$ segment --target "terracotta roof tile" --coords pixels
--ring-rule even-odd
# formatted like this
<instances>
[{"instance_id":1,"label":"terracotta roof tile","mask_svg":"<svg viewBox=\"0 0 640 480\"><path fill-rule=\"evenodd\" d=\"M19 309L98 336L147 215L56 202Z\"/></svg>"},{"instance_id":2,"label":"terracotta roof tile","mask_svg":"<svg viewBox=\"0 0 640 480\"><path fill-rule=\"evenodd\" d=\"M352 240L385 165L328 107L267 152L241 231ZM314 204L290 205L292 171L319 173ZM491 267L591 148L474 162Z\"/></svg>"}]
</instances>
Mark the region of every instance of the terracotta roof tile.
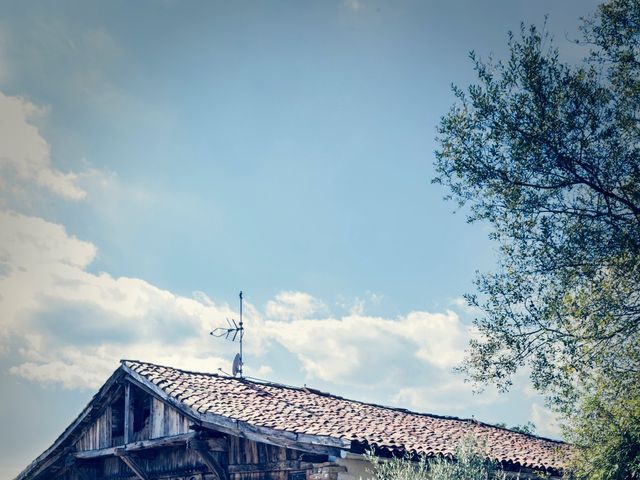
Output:
<instances>
[{"instance_id":1,"label":"terracotta roof tile","mask_svg":"<svg viewBox=\"0 0 640 480\"><path fill-rule=\"evenodd\" d=\"M470 432L486 441L489 456L496 460L535 469L558 471L564 466L569 453L568 445L562 442L516 432L472 420L418 413L350 400L311 389L290 387L278 384L257 382L213 374L195 373L126 359L123 364L160 388L170 396L201 413L211 413L246 422L252 425L279 429L294 433L329 436L357 442L365 446L430 455L453 454L459 441Z\"/></svg>"}]
</instances>

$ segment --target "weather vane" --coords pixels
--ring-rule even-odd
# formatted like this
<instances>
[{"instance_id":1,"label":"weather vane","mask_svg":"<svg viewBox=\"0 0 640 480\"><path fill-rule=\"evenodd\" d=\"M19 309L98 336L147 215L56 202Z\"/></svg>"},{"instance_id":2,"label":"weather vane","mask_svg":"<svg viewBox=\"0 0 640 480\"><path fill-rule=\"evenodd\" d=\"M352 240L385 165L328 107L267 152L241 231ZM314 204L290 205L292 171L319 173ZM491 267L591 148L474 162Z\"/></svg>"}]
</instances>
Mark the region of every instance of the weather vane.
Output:
<instances>
[{"instance_id":1,"label":"weather vane","mask_svg":"<svg viewBox=\"0 0 640 480\"><path fill-rule=\"evenodd\" d=\"M243 377L243 336L244 332L243 321L243 294L241 290L239 294L240 304L240 317L239 324L236 323L234 319L229 320L227 317L228 328L221 327L217 328L210 332L210 335L220 338L224 337L226 339L235 342L237 337L239 340L239 353L235 355L232 366L232 373L234 377L236 376Z\"/></svg>"}]
</instances>

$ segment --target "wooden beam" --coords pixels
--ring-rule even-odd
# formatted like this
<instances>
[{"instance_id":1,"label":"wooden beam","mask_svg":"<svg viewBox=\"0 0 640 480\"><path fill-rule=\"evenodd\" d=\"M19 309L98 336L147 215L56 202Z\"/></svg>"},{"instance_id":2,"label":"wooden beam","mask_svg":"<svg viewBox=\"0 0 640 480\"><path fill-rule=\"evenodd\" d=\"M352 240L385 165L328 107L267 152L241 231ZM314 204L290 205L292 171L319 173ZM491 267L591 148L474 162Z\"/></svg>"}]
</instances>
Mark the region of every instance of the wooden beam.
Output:
<instances>
[{"instance_id":1,"label":"wooden beam","mask_svg":"<svg viewBox=\"0 0 640 480\"><path fill-rule=\"evenodd\" d=\"M48 479L54 471L64 470L65 466L64 464L68 455L72 450L69 446L61 449L56 453L48 457L41 463L37 467L32 475L28 476L23 476L31 466L29 466L17 477L13 480L34 480L38 478L42 475Z\"/></svg>"},{"instance_id":2,"label":"wooden beam","mask_svg":"<svg viewBox=\"0 0 640 480\"><path fill-rule=\"evenodd\" d=\"M218 423L211 423L207 420L203 420L201 425L207 428L239 437L276 446L298 450L316 454L324 454L334 456L340 456L342 449L337 447L318 444L303 443L296 440L297 436L290 432L285 432L279 431L275 434L265 434L260 430L252 427L250 428L228 428Z\"/></svg>"},{"instance_id":3,"label":"wooden beam","mask_svg":"<svg viewBox=\"0 0 640 480\"><path fill-rule=\"evenodd\" d=\"M149 480L149 478L141 467L137 463L132 457L128 456L124 449L120 448L115 451L116 457L120 458L133 472L140 480Z\"/></svg>"},{"instance_id":4,"label":"wooden beam","mask_svg":"<svg viewBox=\"0 0 640 480\"><path fill-rule=\"evenodd\" d=\"M130 382L125 382L125 397L124 404L125 402L124 423L124 439L123 441L125 445L129 443L132 438L133 416L133 412L131 406L131 386Z\"/></svg>"},{"instance_id":5,"label":"wooden beam","mask_svg":"<svg viewBox=\"0 0 640 480\"><path fill-rule=\"evenodd\" d=\"M196 438L188 442L187 448L193 450L199 454L200 458L217 480L229 480L227 471L222 467L218 461L210 452L207 442Z\"/></svg>"},{"instance_id":6,"label":"wooden beam","mask_svg":"<svg viewBox=\"0 0 640 480\"><path fill-rule=\"evenodd\" d=\"M273 445L315 454L334 456L338 457L341 456L342 450L338 448L329 446L308 444L295 441L288 441L281 438L269 436L263 437L257 436L255 437L247 435L247 438L260 442L269 443Z\"/></svg>"},{"instance_id":7,"label":"wooden beam","mask_svg":"<svg viewBox=\"0 0 640 480\"><path fill-rule=\"evenodd\" d=\"M116 450L120 450L127 453L156 448L169 447L184 444L201 436L196 431L189 433L163 437L156 439L143 440L130 443L124 446L103 448L94 450L78 451L73 454L75 458L82 460L90 459L114 455L116 455ZM209 450L224 452L228 451L228 447L226 438L212 438L201 440L207 443Z\"/></svg>"}]
</instances>

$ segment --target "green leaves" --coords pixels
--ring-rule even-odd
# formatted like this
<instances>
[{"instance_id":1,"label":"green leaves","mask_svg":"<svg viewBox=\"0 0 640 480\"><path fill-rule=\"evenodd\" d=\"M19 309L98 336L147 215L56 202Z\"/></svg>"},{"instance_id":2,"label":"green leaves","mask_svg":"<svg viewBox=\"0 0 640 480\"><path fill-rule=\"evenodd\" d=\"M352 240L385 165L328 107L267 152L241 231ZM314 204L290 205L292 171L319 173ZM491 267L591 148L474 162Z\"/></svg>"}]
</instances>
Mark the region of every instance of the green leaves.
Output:
<instances>
[{"instance_id":1,"label":"green leaves","mask_svg":"<svg viewBox=\"0 0 640 480\"><path fill-rule=\"evenodd\" d=\"M607 351L621 336L636 337L639 329L640 296L637 278L628 273L638 272L640 245L640 141L627 142L632 133L619 118L630 119L633 112L619 113L630 104L613 90L615 67L598 63L574 67L560 63L557 50L543 46L553 43L534 27L521 29L520 37L510 36L510 57L506 63L485 64L471 56L479 81L465 92L455 90L459 103L442 119L439 129L440 150L436 153L437 182L448 187L454 199L471 207L470 221L488 221L493 227L492 237L499 243L500 259L497 272L479 276L476 282L480 295L473 298L487 315L476 322L485 338L472 344L467 371L478 382L496 381L505 388L516 369L526 364L533 368L537 387L545 390L571 381L561 378L568 361L574 371L589 371L596 356ZM613 33L609 18L590 24L601 43L613 35L621 49L620 38ZM628 24L623 38L638 38L638 23L633 37ZM629 53L612 57L628 61ZM601 48L611 57L612 48ZM615 15L622 15L617 1Z\"/></svg>"},{"instance_id":2,"label":"green leaves","mask_svg":"<svg viewBox=\"0 0 640 480\"><path fill-rule=\"evenodd\" d=\"M484 221L492 226L491 238L498 244L499 260L495 271L478 275L476 282L477 292L466 298L484 314L475 321L481 335L471 342L466 362L461 368L476 384L494 383L506 391L516 370L527 366L535 387L546 395L549 403L566 416L570 433L588 432L589 418L599 419L604 413L624 419L631 409L616 382L634 380L640 369L640 238L640 2L636 0L612 0L600 6L596 15L584 21L581 42L591 46L590 56L579 66L563 64L550 38L536 28L522 26L518 35L509 35L510 56L505 62L483 62L474 54L470 55L479 82L465 90L453 89L458 103L440 120L435 182L447 187L453 200L470 207L469 222ZM593 458L613 457L613 451L624 451L622 438L637 438L626 430L599 429L592 434L610 432L617 440L586 443L606 449ZM592 478L624 478L615 476L594 473ZM630 472L621 466L612 470ZM571 423L586 417L585 423ZM626 405L622 411L614 405Z\"/></svg>"},{"instance_id":3,"label":"green leaves","mask_svg":"<svg viewBox=\"0 0 640 480\"><path fill-rule=\"evenodd\" d=\"M573 468L577 476L597 480L621 480L640 478L640 380L637 374L633 375L627 374L624 379L602 376L592 379L591 389L581 398L578 408L579 413L571 418L567 430L568 440L575 444L575 457L573 463Z\"/></svg>"},{"instance_id":4,"label":"green leaves","mask_svg":"<svg viewBox=\"0 0 640 480\"><path fill-rule=\"evenodd\" d=\"M381 461L371 452L367 452L367 459L373 465L370 472L372 480L487 480L491 479L504 480L506 476L499 465L489 459L489 454L486 450L486 446L471 434L463 438L457 447L454 455L446 457L439 457L428 458L420 455L415 462L410 456L402 458L392 458L387 461Z\"/></svg>"}]
</instances>

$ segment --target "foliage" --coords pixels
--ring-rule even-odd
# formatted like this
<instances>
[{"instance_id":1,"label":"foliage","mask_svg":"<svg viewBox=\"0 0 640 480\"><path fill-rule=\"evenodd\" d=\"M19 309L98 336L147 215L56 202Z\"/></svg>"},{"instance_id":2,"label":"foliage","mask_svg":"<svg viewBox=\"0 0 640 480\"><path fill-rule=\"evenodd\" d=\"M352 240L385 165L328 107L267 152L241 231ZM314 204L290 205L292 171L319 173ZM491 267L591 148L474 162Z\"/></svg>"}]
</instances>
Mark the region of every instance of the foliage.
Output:
<instances>
[{"instance_id":1,"label":"foliage","mask_svg":"<svg viewBox=\"0 0 640 480\"><path fill-rule=\"evenodd\" d=\"M638 89L637 71L640 30L637 0L619 0L603 6L597 18L585 23L585 40L596 42L589 62L576 68L562 63L550 39L533 26L509 37L510 57L506 63L484 63L471 54L480 83L455 92L460 102L441 120L436 166L438 177L433 181L447 185L453 198L470 207L469 221L487 220L493 227L492 236L499 245L500 258L497 272L480 275L476 282L481 295L469 295L469 302L484 309L485 316L476 321L483 338L472 342L466 370L474 380L509 387L512 375L520 366L530 366L535 387L552 395L554 402L570 407L577 376L596 369L609 373L639 368L628 364L629 353L638 349L640 305L640 106L638 96L628 97ZM612 10L623 16L629 12L627 33L615 42L608 38L616 28L604 26L623 21L605 15Z\"/></svg>"},{"instance_id":2,"label":"foliage","mask_svg":"<svg viewBox=\"0 0 640 480\"><path fill-rule=\"evenodd\" d=\"M489 460L485 452L485 446L477 441L474 437L468 436L463 439L456 449L455 458L455 462L441 457L437 457L429 462L429 468L430 480L458 480L505 479L506 476L498 464Z\"/></svg>"},{"instance_id":3,"label":"foliage","mask_svg":"<svg viewBox=\"0 0 640 480\"><path fill-rule=\"evenodd\" d=\"M576 471L595 479L638 478L638 417L640 362L640 0L610 0L583 22L581 44L590 50L586 60L576 67L563 62L550 37L535 27L522 27L519 35L509 35L510 56L505 62L483 61L470 54L479 82L465 90L453 88L458 102L440 122L435 181L449 188L450 198L469 208L468 220L489 222L499 255L497 271L477 275L476 284L479 293L466 296L470 304L484 311L476 321L480 336L472 341L463 369L477 384L493 383L508 390L516 370L528 367L534 387L545 394L550 405L565 416L568 437L578 445Z\"/></svg>"},{"instance_id":4,"label":"foliage","mask_svg":"<svg viewBox=\"0 0 640 480\"><path fill-rule=\"evenodd\" d=\"M623 480L640 478L640 395L640 376L627 374L623 379L599 376L590 380L591 388L579 401L577 414L572 417L566 430L567 439L575 445L575 457L573 461L573 469L578 477L599 480Z\"/></svg>"},{"instance_id":5,"label":"foliage","mask_svg":"<svg viewBox=\"0 0 640 480\"><path fill-rule=\"evenodd\" d=\"M367 458L373 466L370 472L372 480L487 480L491 478L502 479L507 478L498 465L488 459L484 453L484 445L479 442L472 436L466 436L457 447L453 458L436 457L432 458L421 456L414 462L409 455L402 458L393 458L386 461L378 459L373 452L367 452Z\"/></svg>"}]
</instances>

